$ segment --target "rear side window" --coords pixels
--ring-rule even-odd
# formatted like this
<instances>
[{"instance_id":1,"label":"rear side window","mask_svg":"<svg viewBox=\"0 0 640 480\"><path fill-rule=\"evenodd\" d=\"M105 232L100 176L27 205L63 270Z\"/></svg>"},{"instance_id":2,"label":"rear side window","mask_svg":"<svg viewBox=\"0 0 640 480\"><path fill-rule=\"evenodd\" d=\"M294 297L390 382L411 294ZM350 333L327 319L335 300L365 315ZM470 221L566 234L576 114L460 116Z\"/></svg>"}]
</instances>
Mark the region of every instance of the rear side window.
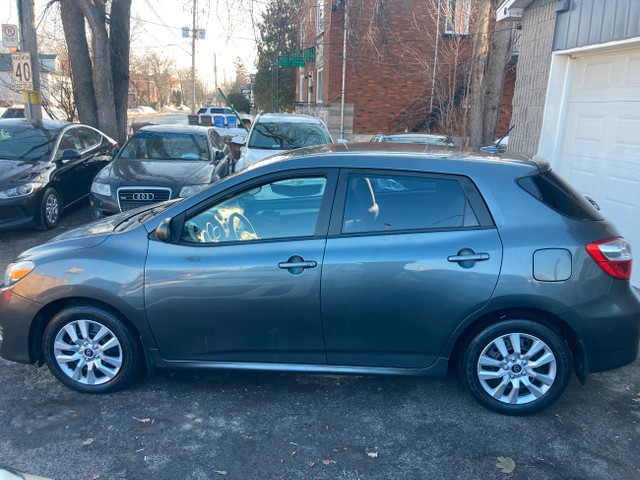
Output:
<instances>
[{"instance_id":1,"label":"rear side window","mask_svg":"<svg viewBox=\"0 0 640 480\"><path fill-rule=\"evenodd\" d=\"M349 178L342 229L342 233L352 233L475 227L481 226L477 216L459 182L453 179L424 177L351 174Z\"/></svg>"},{"instance_id":2,"label":"rear side window","mask_svg":"<svg viewBox=\"0 0 640 480\"><path fill-rule=\"evenodd\" d=\"M549 207L566 216L582 220L603 220L603 218L595 208L591 205L587 199L552 171L549 171L541 174L518 179L518 183L523 189Z\"/></svg>"}]
</instances>

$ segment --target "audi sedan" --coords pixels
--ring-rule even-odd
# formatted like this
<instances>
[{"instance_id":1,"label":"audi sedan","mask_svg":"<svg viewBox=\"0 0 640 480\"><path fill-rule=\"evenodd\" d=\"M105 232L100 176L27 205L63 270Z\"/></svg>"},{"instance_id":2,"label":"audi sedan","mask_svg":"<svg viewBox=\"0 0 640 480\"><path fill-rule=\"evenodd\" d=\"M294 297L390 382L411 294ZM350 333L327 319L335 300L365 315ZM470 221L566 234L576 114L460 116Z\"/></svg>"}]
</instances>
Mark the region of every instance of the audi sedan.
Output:
<instances>
[{"instance_id":1,"label":"audi sedan","mask_svg":"<svg viewBox=\"0 0 640 480\"><path fill-rule=\"evenodd\" d=\"M117 152L113 162L98 173L91 186L91 196L90 200L92 215L96 218L110 215L172 199L186 197L198 192L233 172L234 163L230 149L213 127L178 125L157 125L140 128Z\"/></svg>"},{"instance_id":2,"label":"audi sedan","mask_svg":"<svg viewBox=\"0 0 640 480\"><path fill-rule=\"evenodd\" d=\"M141 371L159 368L248 369L305 372L439 376L455 365L468 390L483 406L508 415L525 415L545 409L561 396L573 371L583 383L590 373L621 367L637 358L640 333L640 304L630 285L631 248L615 228L543 162L503 158L481 152L426 146L367 143L310 147L266 160L240 174L231 175L192 197L110 217L22 253L7 269L0 297L0 356L17 362L45 364L62 383L80 392L103 393L126 387Z\"/></svg>"}]
</instances>

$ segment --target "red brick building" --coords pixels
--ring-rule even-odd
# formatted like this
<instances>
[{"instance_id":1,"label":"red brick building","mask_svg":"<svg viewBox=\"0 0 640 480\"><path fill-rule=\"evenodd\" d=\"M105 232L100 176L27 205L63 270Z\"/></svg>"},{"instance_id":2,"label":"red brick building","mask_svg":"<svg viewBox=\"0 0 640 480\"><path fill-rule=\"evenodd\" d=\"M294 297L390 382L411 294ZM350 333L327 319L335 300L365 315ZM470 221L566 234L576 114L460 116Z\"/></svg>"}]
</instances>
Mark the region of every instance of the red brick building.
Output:
<instances>
[{"instance_id":1,"label":"red brick building","mask_svg":"<svg viewBox=\"0 0 640 480\"><path fill-rule=\"evenodd\" d=\"M364 140L372 134L407 130L422 131L442 131L454 136L464 135L463 123L468 87L468 60L474 45L472 0L306 0L299 17L300 50L307 52L305 66L297 68L296 111L311 112L322 118L337 139L343 124L344 138ZM507 78L497 135L508 129L511 114L511 99L515 77L511 73ZM344 97L344 123L342 119L342 89L343 67L345 74ZM345 13L348 9L348 26L345 30ZM346 57L342 56L346 38Z\"/></svg>"}]
</instances>

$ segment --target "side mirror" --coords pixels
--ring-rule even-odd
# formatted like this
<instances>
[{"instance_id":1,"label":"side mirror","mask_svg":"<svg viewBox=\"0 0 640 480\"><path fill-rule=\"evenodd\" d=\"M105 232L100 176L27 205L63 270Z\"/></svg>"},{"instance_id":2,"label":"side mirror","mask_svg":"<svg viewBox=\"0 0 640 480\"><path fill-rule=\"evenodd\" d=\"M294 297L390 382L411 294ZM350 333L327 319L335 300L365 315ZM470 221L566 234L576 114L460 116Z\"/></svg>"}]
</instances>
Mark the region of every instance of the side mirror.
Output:
<instances>
[{"instance_id":1,"label":"side mirror","mask_svg":"<svg viewBox=\"0 0 640 480\"><path fill-rule=\"evenodd\" d=\"M585 195L586 200L598 211L600 211L600 207L596 201L594 199L587 195Z\"/></svg>"},{"instance_id":2,"label":"side mirror","mask_svg":"<svg viewBox=\"0 0 640 480\"><path fill-rule=\"evenodd\" d=\"M171 235L171 224L172 218L166 218L161 221L155 231L157 239L165 243L169 243Z\"/></svg>"},{"instance_id":3,"label":"side mirror","mask_svg":"<svg viewBox=\"0 0 640 480\"><path fill-rule=\"evenodd\" d=\"M111 153L111 155L114 159L120 151L119 147L114 147Z\"/></svg>"},{"instance_id":4,"label":"side mirror","mask_svg":"<svg viewBox=\"0 0 640 480\"><path fill-rule=\"evenodd\" d=\"M216 161L221 160L225 158L225 154L224 151L218 150L216 150L215 157L215 159Z\"/></svg>"},{"instance_id":5,"label":"side mirror","mask_svg":"<svg viewBox=\"0 0 640 480\"><path fill-rule=\"evenodd\" d=\"M65 149L67 150L63 150L61 156L60 154L59 160L63 162L66 161L77 160L81 158L81 156L77 151L69 149Z\"/></svg>"}]
</instances>

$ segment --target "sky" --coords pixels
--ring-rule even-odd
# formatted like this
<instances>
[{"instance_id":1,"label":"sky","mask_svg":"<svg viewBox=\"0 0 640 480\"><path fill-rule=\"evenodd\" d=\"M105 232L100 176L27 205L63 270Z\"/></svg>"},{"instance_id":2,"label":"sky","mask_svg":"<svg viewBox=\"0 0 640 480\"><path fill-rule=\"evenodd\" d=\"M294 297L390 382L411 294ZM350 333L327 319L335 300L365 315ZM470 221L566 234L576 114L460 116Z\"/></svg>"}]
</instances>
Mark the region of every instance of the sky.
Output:
<instances>
[{"instance_id":1,"label":"sky","mask_svg":"<svg viewBox=\"0 0 640 480\"><path fill-rule=\"evenodd\" d=\"M260 9L266 4L266 0L197 0L197 28L206 30L205 39L196 40L196 72L212 89L214 85L214 52L217 58L218 82L223 83L225 74L228 81L235 76L234 60L238 57L242 59L249 72L253 72L256 53L252 15L256 22L260 19ZM131 13L132 51L137 55L142 56L147 48L166 58L173 58L179 68L189 68L191 64L191 39L182 38L182 27L191 27L193 0L133 0ZM18 24L17 0L1 0L0 21L4 23ZM45 5L49 0L35 0L36 10L36 24L42 19ZM59 21L54 15L50 14L46 21ZM6 51L0 44L0 51Z\"/></svg>"}]
</instances>

